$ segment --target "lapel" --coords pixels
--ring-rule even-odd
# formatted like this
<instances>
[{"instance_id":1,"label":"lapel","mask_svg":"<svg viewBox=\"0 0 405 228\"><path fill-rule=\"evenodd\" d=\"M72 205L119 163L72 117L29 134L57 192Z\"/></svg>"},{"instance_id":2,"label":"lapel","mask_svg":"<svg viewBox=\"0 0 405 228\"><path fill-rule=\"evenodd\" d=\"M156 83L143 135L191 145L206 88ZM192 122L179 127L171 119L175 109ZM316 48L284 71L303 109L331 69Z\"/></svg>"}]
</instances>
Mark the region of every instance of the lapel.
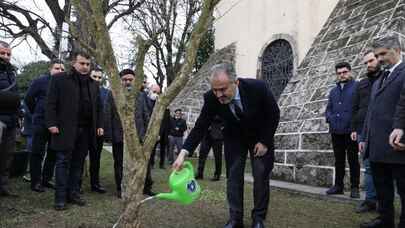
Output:
<instances>
[{"instance_id":1,"label":"lapel","mask_svg":"<svg viewBox=\"0 0 405 228\"><path fill-rule=\"evenodd\" d=\"M389 84L393 82L400 74L401 70L405 67L405 63L402 63L396 67L392 73L391 71L391 75L388 76L385 83L381 86L380 86L383 82L381 76L378 80L378 86L377 95L382 92L385 88L387 88Z\"/></svg>"}]
</instances>

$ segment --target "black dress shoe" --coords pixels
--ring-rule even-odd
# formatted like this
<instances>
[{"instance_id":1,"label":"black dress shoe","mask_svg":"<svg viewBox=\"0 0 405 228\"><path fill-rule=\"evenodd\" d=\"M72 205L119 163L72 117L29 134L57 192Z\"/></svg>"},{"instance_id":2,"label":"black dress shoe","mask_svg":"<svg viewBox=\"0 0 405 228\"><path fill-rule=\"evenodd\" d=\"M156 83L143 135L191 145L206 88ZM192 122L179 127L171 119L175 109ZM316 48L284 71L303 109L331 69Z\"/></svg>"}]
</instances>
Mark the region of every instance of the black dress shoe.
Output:
<instances>
[{"instance_id":1,"label":"black dress shoe","mask_svg":"<svg viewBox=\"0 0 405 228\"><path fill-rule=\"evenodd\" d=\"M264 225L262 221L255 221L254 223L253 221L252 228L264 228Z\"/></svg>"},{"instance_id":2,"label":"black dress shoe","mask_svg":"<svg viewBox=\"0 0 405 228\"><path fill-rule=\"evenodd\" d=\"M57 203L54 205L54 209L57 211L62 211L67 209L66 204L64 203Z\"/></svg>"},{"instance_id":3,"label":"black dress shoe","mask_svg":"<svg viewBox=\"0 0 405 228\"><path fill-rule=\"evenodd\" d=\"M366 200L362 202L361 203L358 207L357 206L356 213L364 213L372 211L375 211L377 207L377 203L373 201L370 201Z\"/></svg>"},{"instance_id":4,"label":"black dress shoe","mask_svg":"<svg viewBox=\"0 0 405 228\"><path fill-rule=\"evenodd\" d=\"M241 228L245 227L243 225L243 223L235 221L236 220L231 220L223 227L226 228Z\"/></svg>"},{"instance_id":5,"label":"black dress shoe","mask_svg":"<svg viewBox=\"0 0 405 228\"><path fill-rule=\"evenodd\" d=\"M149 196L155 196L156 194L156 193L150 190L146 190L148 191L143 191L143 194Z\"/></svg>"},{"instance_id":6,"label":"black dress shoe","mask_svg":"<svg viewBox=\"0 0 405 228\"><path fill-rule=\"evenodd\" d=\"M116 194L117 198L122 199L122 191L121 190L117 190Z\"/></svg>"},{"instance_id":7,"label":"black dress shoe","mask_svg":"<svg viewBox=\"0 0 405 228\"><path fill-rule=\"evenodd\" d=\"M209 180L214 181L219 181L220 180L220 176L218 175L214 175L214 177Z\"/></svg>"},{"instance_id":8,"label":"black dress shoe","mask_svg":"<svg viewBox=\"0 0 405 228\"><path fill-rule=\"evenodd\" d=\"M105 188L104 188L99 185L95 185L91 187L91 191L93 192L97 192L98 193L103 194L107 192Z\"/></svg>"},{"instance_id":9,"label":"black dress shoe","mask_svg":"<svg viewBox=\"0 0 405 228\"><path fill-rule=\"evenodd\" d=\"M47 182L42 182L42 186L47 188L54 189L55 189L55 185L49 181L45 181Z\"/></svg>"},{"instance_id":10,"label":"black dress shoe","mask_svg":"<svg viewBox=\"0 0 405 228\"><path fill-rule=\"evenodd\" d=\"M202 180L203 179L203 175L199 173L195 176L196 181L197 180L201 180L200 179Z\"/></svg>"},{"instance_id":11,"label":"black dress shoe","mask_svg":"<svg viewBox=\"0 0 405 228\"><path fill-rule=\"evenodd\" d=\"M360 198L360 193L359 188L352 188L351 191L350 197L353 198L358 198L356 199Z\"/></svg>"},{"instance_id":12,"label":"black dress shoe","mask_svg":"<svg viewBox=\"0 0 405 228\"><path fill-rule=\"evenodd\" d=\"M69 196L67 200L68 203L74 204L80 206L84 206L86 205L86 201L83 199L78 195L71 195L73 196Z\"/></svg>"},{"instance_id":13,"label":"black dress shoe","mask_svg":"<svg viewBox=\"0 0 405 228\"><path fill-rule=\"evenodd\" d=\"M360 228L395 228L394 222L388 224L385 222L380 218L376 218L372 220L371 221L360 224Z\"/></svg>"},{"instance_id":14,"label":"black dress shoe","mask_svg":"<svg viewBox=\"0 0 405 228\"><path fill-rule=\"evenodd\" d=\"M10 191L10 190L3 186L4 187L0 187L0 197L18 197L18 195Z\"/></svg>"},{"instance_id":15,"label":"black dress shoe","mask_svg":"<svg viewBox=\"0 0 405 228\"><path fill-rule=\"evenodd\" d=\"M30 188L32 189L30 190L40 193L45 192L44 188L43 187L41 184L38 183L36 184Z\"/></svg>"},{"instance_id":16,"label":"black dress shoe","mask_svg":"<svg viewBox=\"0 0 405 228\"><path fill-rule=\"evenodd\" d=\"M326 194L329 195L340 194L344 194L343 189L343 187L339 186L334 186L332 187L326 191Z\"/></svg>"}]
</instances>

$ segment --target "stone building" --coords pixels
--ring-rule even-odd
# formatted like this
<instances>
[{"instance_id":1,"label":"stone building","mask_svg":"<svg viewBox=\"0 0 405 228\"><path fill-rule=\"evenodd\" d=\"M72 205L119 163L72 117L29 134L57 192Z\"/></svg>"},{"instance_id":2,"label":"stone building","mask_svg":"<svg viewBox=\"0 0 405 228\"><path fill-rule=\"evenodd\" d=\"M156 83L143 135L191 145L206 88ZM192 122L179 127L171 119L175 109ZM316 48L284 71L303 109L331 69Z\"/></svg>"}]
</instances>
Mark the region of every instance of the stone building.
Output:
<instances>
[{"instance_id":1,"label":"stone building","mask_svg":"<svg viewBox=\"0 0 405 228\"><path fill-rule=\"evenodd\" d=\"M202 104L202 92L208 89L206 77L210 65L219 61L227 61L235 63L237 73L243 77L252 77L264 79L270 84L281 108L281 121L276 136L276 163L272 178L313 185L328 186L333 184L334 170L334 161L330 138L324 116L329 91L335 84L334 64L344 60L352 63L354 76L358 78L365 72L365 68L361 63L362 54L374 38L385 34L389 31L398 35L405 51L405 0L287 0L283 1L273 0L257 0L253 3L247 0L223 0L217 11L216 30L216 48L220 50L196 77L189 86L177 99L174 105L184 107L191 127Z\"/></svg>"}]
</instances>

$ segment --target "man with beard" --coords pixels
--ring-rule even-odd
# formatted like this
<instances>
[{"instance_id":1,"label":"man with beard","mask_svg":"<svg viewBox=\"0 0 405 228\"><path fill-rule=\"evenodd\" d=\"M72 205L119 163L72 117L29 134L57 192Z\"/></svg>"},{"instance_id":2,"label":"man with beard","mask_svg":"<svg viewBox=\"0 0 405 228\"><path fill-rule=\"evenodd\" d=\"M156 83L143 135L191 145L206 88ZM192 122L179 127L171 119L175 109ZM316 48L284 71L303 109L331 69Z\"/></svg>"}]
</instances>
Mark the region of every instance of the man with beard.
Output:
<instances>
[{"instance_id":1,"label":"man with beard","mask_svg":"<svg viewBox=\"0 0 405 228\"><path fill-rule=\"evenodd\" d=\"M115 180L117 189L117 198L122 198L123 159L124 142L123 137L123 129L122 122L117 109L112 93L110 92L107 97L107 102L105 108L105 112L106 134L111 137L114 163ZM143 87L137 96L137 105L134 117L139 138L143 141L156 100L160 91L160 87L157 85L152 85L151 88L145 91ZM128 90L132 90L135 78L135 72L130 69L124 69L119 74L122 86ZM151 191L153 182L151 175L151 166L149 161L144 187L143 194L152 196L156 194Z\"/></svg>"},{"instance_id":2,"label":"man with beard","mask_svg":"<svg viewBox=\"0 0 405 228\"><path fill-rule=\"evenodd\" d=\"M397 35L389 35L374 41L372 46L375 54L384 71L380 77L374 84L371 93L369 106L361 140L359 149L365 153L365 157L369 159L378 201L378 210L379 216L369 222L361 224L360 227L365 228L395 228L395 210L394 206L395 192L394 182L395 183L401 204L401 210L398 228L405 228L405 160L404 145L402 140L405 118L404 119L405 107L405 90L404 86L405 78L405 65L402 61L401 56L401 45Z\"/></svg>"},{"instance_id":3,"label":"man with beard","mask_svg":"<svg viewBox=\"0 0 405 228\"><path fill-rule=\"evenodd\" d=\"M11 54L11 48L7 42L0 41L0 197L5 196L17 196L8 189L8 184L9 170L11 162L11 155L15 152L16 144L17 114L20 102L16 82L16 77L15 68L10 64Z\"/></svg>"},{"instance_id":4,"label":"man with beard","mask_svg":"<svg viewBox=\"0 0 405 228\"><path fill-rule=\"evenodd\" d=\"M326 122L329 123L329 132L331 133L335 162L335 185L325 193L329 195L336 194L343 194L344 188L345 165L347 154L350 171L351 194L350 195L351 198L359 198L360 196L359 190L360 168L358 158L358 148L357 143L351 140L351 117L353 96L357 88L357 82L352 77L350 64L346 62L343 62L336 64L335 68L337 76L337 86L331 90L326 111Z\"/></svg>"},{"instance_id":5,"label":"man with beard","mask_svg":"<svg viewBox=\"0 0 405 228\"><path fill-rule=\"evenodd\" d=\"M351 126L352 130L351 137L353 141L360 141L361 136L361 132L363 128L364 121L366 117L370 96L371 90L374 83L377 80L381 73L380 66L376 57L372 49L365 52L363 58L363 62L367 67L366 78L362 79L359 83L355 94L353 99L352 116ZM369 159L365 159L363 155L363 165L365 169L364 176L364 182L366 194L365 195L365 200L362 202L360 204L356 210L356 212L361 213L376 210L377 198L374 186L372 174L370 166Z\"/></svg>"},{"instance_id":6,"label":"man with beard","mask_svg":"<svg viewBox=\"0 0 405 228\"><path fill-rule=\"evenodd\" d=\"M98 83L89 78L90 68L90 56L83 52L78 52L72 55L72 68L70 72L64 72L52 77L49 87L47 96L46 115L46 123L48 128L51 133L51 148L56 151L56 170L55 174L56 178L55 205L56 210L66 210L66 201L83 207L86 203L80 196L80 188L79 184L81 176L81 172L85 156L90 147L95 147L96 143L96 136L103 136L102 119L102 107Z\"/></svg>"},{"instance_id":7,"label":"man with beard","mask_svg":"<svg viewBox=\"0 0 405 228\"><path fill-rule=\"evenodd\" d=\"M53 76L64 71L64 64L57 60L50 63L49 72L34 80L30 86L27 92L24 100L29 112L32 113L33 134L32 151L30 162L31 186L31 190L37 192L45 192L43 187L54 188L54 185L50 183L54 172L55 164L55 152L49 147L50 133L45 123L45 107L49 82ZM41 166L44 159L45 151L46 146L47 147L47 151L43 167Z\"/></svg>"}]
</instances>

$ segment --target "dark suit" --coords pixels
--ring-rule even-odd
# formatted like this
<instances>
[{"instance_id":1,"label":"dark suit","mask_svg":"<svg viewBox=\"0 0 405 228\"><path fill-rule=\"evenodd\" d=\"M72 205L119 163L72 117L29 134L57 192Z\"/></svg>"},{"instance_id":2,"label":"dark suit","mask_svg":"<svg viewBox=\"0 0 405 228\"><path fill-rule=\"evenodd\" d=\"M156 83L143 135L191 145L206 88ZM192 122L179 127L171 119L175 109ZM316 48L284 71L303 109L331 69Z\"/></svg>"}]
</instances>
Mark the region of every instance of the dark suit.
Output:
<instances>
[{"instance_id":1,"label":"dark suit","mask_svg":"<svg viewBox=\"0 0 405 228\"><path fill-rule=\"evenodd\" d=\"M28 108L29 112L31 112L33 116L33 125L32 152L30 162L31 186L33 187L41 182L41 176L42 178L42 182L47 182L51 180L54 172L56 152L51 149L49 145L51 135L45 124L45 109L46 97L49 83L51 79L51 75L47 74L35 79L30 86L27 92L24 100ZM43 167L41 166L44 159L45 149L48 143L47 151Z\"/></svg>"},{"instance_id":2,"label":"dark suit","mask_svg":"<svg viewBox=\"0 0 405 228\"><path fill-rule=\"evenodd\" d=\"M199 117L184 144L183 148L190 152L194 151L206 133L216 114L224 120L224 141L226 168L228 180L227 181L227 196L230 208L230 215L231 219L241 222L243 218L243 193L244 171L248 150L250 153L254 182L254 208L252 212L252 216L254 220L261 220L265 219L269 202L269 180L274 161L274 137L279 121L279 109L275 100L269 88L264 81L252 79L239 79L239 84L238 88L243 108L243 116L238 120L233 113L228 104L221 104L211 90L204 95L204 103ZM259 142L267 146L268 151L263 157L254 157L253 154L254 145Z\"/></svg>"},{"instance_id":3,"label":"dark suit","mask_svg":"<svg viewBox=\"0 0 405 228\"><path fill-rule=\"evenodd\" d=\"M48 128L54 126L59 127L59 134L52 134L51 139L51 148L56 151L56 180L55 203L64 203L66 198L66 194L73 196L78 193L82 167L88 150L96 145L96 128L102 128L102 107L98 83L92 80L87 76L82 76L72 68L72 72L65 72L54 75L51 79L47 95L46 117L46 124Z\"/></svg>"},{"instance_id":4,"label":"dark suit","mask_svg":"<svg viewBox=\"0 0 405 228\"><path fill-rule=\"evenodd\" d=\"M394 221L394 180L396 181L398 193L401 198L402 207L405 206L405 153L396 151L389 145L389 136L394 127L404 128L400 121L394 121L395 114L398 106L398 111L402 112L404 105L401 103L399 104L401 89L403 92L405 79L405 63L400 63L383 83L383 76L378 79L374 84L372 89L371 98L368 110L366 122L363 131L363 135L365 135L366 145L366 152L365 156L369 158L370 161L379 204L379 212L384 222L386 227L393 227ZM400 227L405 227L405 210L402 208L400 223ZM397 114L398 117L404 114ZM402 118L395 118L398 120Z\"/></svg>"}]
</instances>

